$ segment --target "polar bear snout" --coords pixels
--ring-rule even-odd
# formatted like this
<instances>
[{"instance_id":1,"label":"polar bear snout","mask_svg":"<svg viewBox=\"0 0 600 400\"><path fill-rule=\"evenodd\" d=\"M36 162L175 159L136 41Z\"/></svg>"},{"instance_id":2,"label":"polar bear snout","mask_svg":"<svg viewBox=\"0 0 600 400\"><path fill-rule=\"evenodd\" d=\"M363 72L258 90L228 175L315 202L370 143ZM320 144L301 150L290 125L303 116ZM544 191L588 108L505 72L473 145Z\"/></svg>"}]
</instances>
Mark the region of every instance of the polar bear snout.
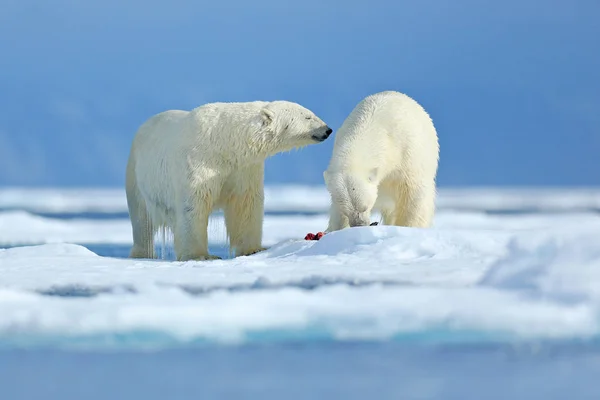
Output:
<instances>
[{"instance_id":1,"label":"polar bear snout","mask_svg":"<svg viewBox=\"0 0 600 400\"><path fill-rule=\"evenodd\" d=\"M312 138L317 141L320 142L324 141L330 136L333 131L329 126L325 126L325 131L321 133L316 133L312 135Z\"/></svg>"},{"instance_id":2,"label":"polar bear snout","mask_svg":"<svg viewBox=\"0 0 600 400\"><path fill-rule=\"evenodd\" d=\"M369 226L371 222L370 219L370 213L368 212L363 212L361 213L357 212L352 214L349 218L349 223L350 227Z\"/></svg>"}]
</instances>

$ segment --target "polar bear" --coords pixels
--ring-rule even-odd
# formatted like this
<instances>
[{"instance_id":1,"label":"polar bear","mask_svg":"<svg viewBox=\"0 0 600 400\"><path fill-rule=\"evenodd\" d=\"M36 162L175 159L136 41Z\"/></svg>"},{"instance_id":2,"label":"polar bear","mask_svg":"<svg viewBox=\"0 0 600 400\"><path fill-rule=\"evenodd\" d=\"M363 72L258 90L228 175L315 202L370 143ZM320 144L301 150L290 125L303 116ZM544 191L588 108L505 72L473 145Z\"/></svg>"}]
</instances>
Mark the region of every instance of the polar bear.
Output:
<instances>
[{"instance_id":1,"label":"polar bear","mask_svg":"<svg viewBox=\"0 0 600 400\"><path fill-rule=\"evenodd\" d=\"M365 97L353 110L336 133L333 152L327 169L323 174L325 183L331 197L330 217L326 233L349 227L370 225L371 212L376 209L381 213L383 224L412 227L427 227L431 225L435 210L436 180L439 157L439 146L436 130L427 112L415 101L406 95L395 91L385 91Z\"/></svg>"},{"instance_id":2,"label":"polar bear","mask_svg":"<svg viewBox=\"0 0 600 400\"><path fill-rule=\"evenodd\" d=\"M266 158L278 153L322 142L330 136L332 129L311 111L296 103L285 101L255 101L232 103L208 103L190 111L170 110L155 114L140 126L133 140L126 170L126 195L133 235L133 246L130 252L131 258L155 258L153 242L154 234L159 228L168 228L173 232L176 260L207 260L220 258L208 253L207 227L210 212L223 209L231 253L238 255L249 255L265 249L261 247L264 203L264 163Z\"/></svg>"}]
</instances>

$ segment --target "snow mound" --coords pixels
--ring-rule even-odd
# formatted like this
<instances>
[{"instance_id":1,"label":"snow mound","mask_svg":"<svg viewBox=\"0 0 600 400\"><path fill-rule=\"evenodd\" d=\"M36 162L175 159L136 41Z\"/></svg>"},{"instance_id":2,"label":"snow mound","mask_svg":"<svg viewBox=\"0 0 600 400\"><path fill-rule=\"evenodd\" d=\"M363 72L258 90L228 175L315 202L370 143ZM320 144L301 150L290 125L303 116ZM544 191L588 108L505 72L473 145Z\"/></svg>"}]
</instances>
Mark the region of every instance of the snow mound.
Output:
<instances>
[{"instance_id":1,"label":"snow mound","mask_svg":"<svg viewBox=\"0 0 600 400\"><path fill-rule=\"evenodd\" d=\"M480 282L481 286L490 286L502 289L529 292L530 294L558 300L582 301L586 299L600 300L600 248L597 241L599 230L595 229L589 231L570 233L562 232L554 235L528 236L514 238L508 245L508 253L491 266Z\"/></svg>"},{"instance_id":2,"label":"snow mound","mask_svg":"<svg viewBox=\"0 0 600 400\"><path fill-rule=\"evenodd\" d=\"M0 259L17 258L31 258L54 257L82 257L97 256L97 255L85 247L80 245L65 243L55 243L57 244L52 244L18 247L6 249L0 249Z\"/></svg>"},{"instance_id":3,"label":"snow mound","mask_svg":"<svg viewBox=\"0 0 600 400\"><path fill-rule=\"evenodd\" d=\"M336 258L343 255L346 261L351 260L367 261L371 265L410 262L429 259L452 259L458 257L467 257L484 253L492 253L499 248L499 243L505 243L508 239L507 233L482 231L478 240L473 242L473 232L436 229L423 229L388 226L378 226L374 227L359 227L333 232L326 235L318 241L298 242L299 241L285 243L275 246L260 257L295 257Z\"/></svg>"},{"instance_id":4,"label":"snow mound","mask_svg":"<svg viewBox=\"0 0 600 400\"><path fill-rule=\"evenodd\" d=\"M0 245L10 245L72 242L83 243L127 243L131 241L131 228L128 220L123 219L117 220L87 220L83 219L65 220L55 219L38 216L24 211L6 211L0 213Z\"/></svg>"}]
</instances>

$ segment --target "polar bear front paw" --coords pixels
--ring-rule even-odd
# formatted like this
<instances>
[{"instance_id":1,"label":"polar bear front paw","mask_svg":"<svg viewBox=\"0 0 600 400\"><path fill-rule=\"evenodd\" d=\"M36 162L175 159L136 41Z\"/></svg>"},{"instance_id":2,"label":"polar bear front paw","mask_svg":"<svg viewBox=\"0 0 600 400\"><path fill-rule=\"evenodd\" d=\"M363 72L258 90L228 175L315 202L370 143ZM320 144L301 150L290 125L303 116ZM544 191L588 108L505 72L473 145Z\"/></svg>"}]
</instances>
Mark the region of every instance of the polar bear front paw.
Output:
<instances>
[{"instance_id":1,"label":"polar bear front paw","mask_svg":"<svg viewBox=\"0 0 600 400\"><path fill-rule=\"evenodd\" d=\"M178 261L204 261L217 260L221 260L222 258L218 256L208 254L210 255L200 255L192 256L194 255L180 257Z\"/></svg>"},{"instance_id":2,"label":"polar bear front paw","mask_svg":"<svg viewBox=\"0 0 600 400\"><path fill-rule=\"evenodd\" d=\"M261 247L260 247L256 249L247 250L239 253L238 256L247 256L251 255L267 250L267 248Z\"/></svg>"}]
</instances>

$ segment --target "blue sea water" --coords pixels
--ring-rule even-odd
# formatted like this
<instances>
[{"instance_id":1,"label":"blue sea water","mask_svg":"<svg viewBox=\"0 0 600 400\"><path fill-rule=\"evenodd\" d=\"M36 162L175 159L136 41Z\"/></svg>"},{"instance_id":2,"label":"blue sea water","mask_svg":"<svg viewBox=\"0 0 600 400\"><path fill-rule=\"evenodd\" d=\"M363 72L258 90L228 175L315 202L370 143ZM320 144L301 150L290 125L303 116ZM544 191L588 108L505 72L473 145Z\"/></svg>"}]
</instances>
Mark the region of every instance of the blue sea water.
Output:
<instances>
[{"instance_id":1,"label":"blue sea water","mask_svg":"<svg viewBox=\"0 0 600 400\"><path fill-rule=\"evenodd\" d=\"M24 337L19 346L0 346L0 399L121 399L319 399L323 398L366 399L483 399L600 399L600 388L596 378L600 373L600 344L596 341L549 341L515 342L473 334L451 339L444 331L421 333L420 337L404 336L385 341L363 342L340 342L313 332L306 332L282 339L282 335L263 335L240 345L229 346L206 343L193 343L165 349L143 350L129 345L149 338L134 335L120 339L120 345L109 350L90 349L84 346L73 346L67 349L56 346L28 346ZM87 248L101 256L126 257L130 246L106 244L87 244ZM105 219L124 217L120 215L88 214L45 215L65 220L78 217ZM90 294L65 291L46 294L60 296L85 296ZM213 253L226 256L226 248L212 248Z\"/></svg>"},{"instance_id":2,"label":"blue sea water","mask_svg":"<svg viewBox=\"0 0 600 400\"><path fill-rule=\"evenodd\" d=\"M258 399L446 399L451 400L483 399L490 400L521 399L598 399L600 394L597 378L600 368L600 347L572 344L511 346L507 344L416 345L397 343L326 343L298 341L294 343L164 350L156 352L95 352L48 350L12 350L0 352L0 379L2 398L11 399Z\"/></svg>"}]
</instances>

